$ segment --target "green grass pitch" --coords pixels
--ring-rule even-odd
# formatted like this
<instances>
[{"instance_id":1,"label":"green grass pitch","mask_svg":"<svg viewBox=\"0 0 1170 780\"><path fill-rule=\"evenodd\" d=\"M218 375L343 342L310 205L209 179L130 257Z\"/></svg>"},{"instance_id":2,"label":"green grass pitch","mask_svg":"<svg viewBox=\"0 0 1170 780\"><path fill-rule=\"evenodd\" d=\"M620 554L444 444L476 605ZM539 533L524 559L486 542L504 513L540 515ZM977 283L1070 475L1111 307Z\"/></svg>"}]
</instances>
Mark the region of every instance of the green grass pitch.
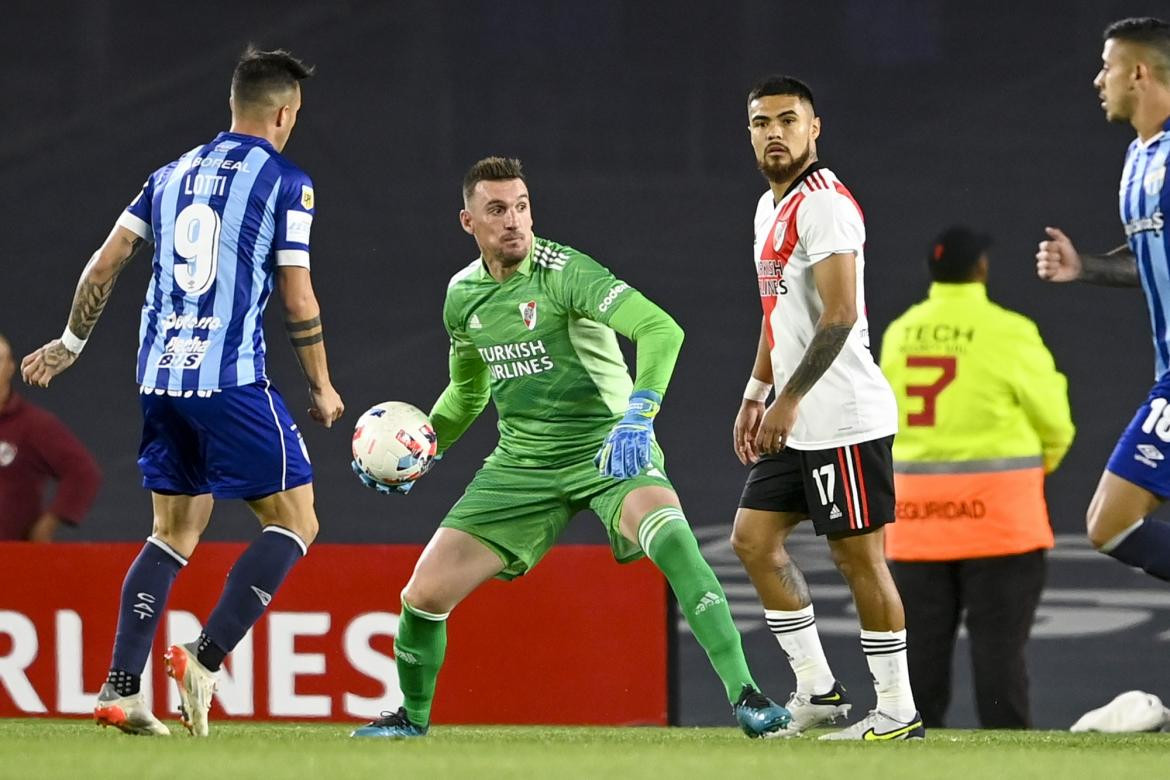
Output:
<instances>
[{"instance_id":1,"label":"green grass pitch","mask_svg":"<svg viewBox=\"0 0 1170 780\"><path fill-rule=\"evenodd\" d=\"M131 737L81 721L22 719L0 721L0 778L80 778L84 780L181 777L334 780L365 777L486 780L490 778L652 778L658 780L843 778L854 780L938 778L942 780L1040 778L1055 780L1170 777L1170 734L1077 735L1061 732L990 732L943 730L931 732L923 743L820 743L807 737L790 740L750 740L731 728L436 727L427 738L408 741L351 740L344 724L213 724L211 738L196 741L182 732L169 738Z\"/></svg>"}]
</instances>

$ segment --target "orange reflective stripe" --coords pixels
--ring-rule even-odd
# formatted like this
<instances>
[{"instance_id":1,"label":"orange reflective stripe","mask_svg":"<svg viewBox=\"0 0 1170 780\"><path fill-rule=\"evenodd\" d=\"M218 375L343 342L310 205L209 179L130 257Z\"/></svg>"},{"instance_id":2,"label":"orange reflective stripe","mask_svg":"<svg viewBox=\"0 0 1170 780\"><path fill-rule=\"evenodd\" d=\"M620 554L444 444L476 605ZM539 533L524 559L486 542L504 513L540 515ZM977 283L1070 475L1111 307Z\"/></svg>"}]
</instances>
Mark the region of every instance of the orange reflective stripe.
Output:
<instances>
[{"instance_id":1,"label":"orange reflective stripe","mask_svg":"<svg viewBox=\"0 0 1170 780\"><path fill-rule=\"evenodd\" d=\"M1018 554L1053 547L1054 540L1043 491L1044 479L1043 468L965 473L895 473L896 522L886 528L886 555L893 560L936 561Z\"/></svg>"}]
</instances>

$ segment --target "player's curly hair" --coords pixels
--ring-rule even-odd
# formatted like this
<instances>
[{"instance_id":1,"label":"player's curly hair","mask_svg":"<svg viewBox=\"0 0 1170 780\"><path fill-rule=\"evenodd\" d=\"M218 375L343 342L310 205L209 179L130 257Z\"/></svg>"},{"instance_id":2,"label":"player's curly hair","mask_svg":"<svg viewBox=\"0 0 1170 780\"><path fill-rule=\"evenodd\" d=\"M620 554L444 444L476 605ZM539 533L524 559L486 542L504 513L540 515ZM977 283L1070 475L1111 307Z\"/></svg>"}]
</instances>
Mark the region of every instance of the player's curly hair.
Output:
<instances>
[{"instance_id":1,"label":"player's curly hair","mask_svg":"<svg viewBox=\"0 0 1170 780\"><path fill-rule=\"evenodd\" d=\"M467 172L463 180L463 193L465 201L470 199L476 185L479 181L503 181L515 179L519 179L527 184L526 178L523 171L520 159L492 156L477 161Z\"/></svg>"},{"instance_id":2,"label":"player's curly hair","mask_svg":"<svg viewBox=\"0 0 1170 780\"><path fill-rule=\"evenodd\" d=\"M1159 62L1153 65L1158 72L1158 80L1164 83L1170 84L1170 23L1161 19L1152 17L1133 17L1117 21L1107 26L1103 34L1103 40L1114 39L1143 45L1156 54Z\"/></svg>"},{"instance_id":3,"label":"player's curly hair","mask_svg":"<svg viewBox=\"0 0 1170 780\"><path fill-rule=\"evenodd\" d=\"M315 73L315 67L307 65L284 48L264 52L253 44L248 44L234 70L231 87L231 93L236 103L262 106L272 104L276 94L282 95L300 81L310 77Z\"/></svg>"}]
</instances>

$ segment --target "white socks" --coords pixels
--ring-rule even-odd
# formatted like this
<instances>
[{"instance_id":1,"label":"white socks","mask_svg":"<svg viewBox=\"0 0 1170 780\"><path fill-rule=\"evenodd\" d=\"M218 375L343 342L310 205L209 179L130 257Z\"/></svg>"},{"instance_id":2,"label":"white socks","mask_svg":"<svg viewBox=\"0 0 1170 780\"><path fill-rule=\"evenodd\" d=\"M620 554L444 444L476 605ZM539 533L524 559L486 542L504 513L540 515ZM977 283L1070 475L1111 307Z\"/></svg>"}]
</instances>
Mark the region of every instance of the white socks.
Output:
<instances>
[{"instance_id":1,"label":"white socks","mask_svg":"<svg viewBox=\"0 0 1170 780\"><path fill-rule=\"evenodd\" d=\"M796 678L796 692L812 695L827 693L833 688L835 678L827 662L818 634L812 604L798 611L765 610L766 623L787 656Z\"/></svg>"},{"instance_id":2,"label":"white socks","mask_svg":"<svg viewBox=\"0 0 1170 780\"><path fill-rule=\"evenodd\" d=\"M860 634L862 648L874 680L877 697L877 710L899 721L906 722L912 719L916 711L909 679L906 644L906 631L870 631L862 629Z\"/></svg>"}]
</instances>

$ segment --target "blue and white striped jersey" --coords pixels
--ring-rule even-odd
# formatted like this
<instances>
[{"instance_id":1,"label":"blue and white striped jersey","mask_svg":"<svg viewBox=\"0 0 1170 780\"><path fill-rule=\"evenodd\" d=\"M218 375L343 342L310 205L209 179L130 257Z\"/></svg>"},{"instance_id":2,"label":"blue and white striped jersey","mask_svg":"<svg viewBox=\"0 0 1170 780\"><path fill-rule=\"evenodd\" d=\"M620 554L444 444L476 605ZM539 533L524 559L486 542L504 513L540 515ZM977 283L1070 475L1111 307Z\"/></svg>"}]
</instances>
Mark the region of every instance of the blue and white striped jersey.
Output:
<instances>
[{"instance_id":1,"label":"blue and white striped jersey","mask_svg":"<svg viewBox=\"0 0 1170 780\"><path fill-rule=\"evenodd\" d=\"M315 207L311 179L260 137L225 132L151 174L140 193L117 220L119 225L154 243L153 268L140 322L137 380L143 387L183 394L246 385L266 378L262 314L274 286L276 266L309 266L310 233Z\"/></svg>"},{"instance_id":2,"label":"blue and white striped jersey","mask_svg":"<svg viewBox=\"0 0 1170 780\"><path fill-rule=\"evenodd\" d=\"M1146 297L1152 323L1156 365L1156 377L1162 377L1170 368L1170 246L1170 240L1165 227L1165 215L1170 209L1170 191L1166 179L1166 168L1170 151L1170 118L1161 132L1144 142L1136 138L1128 149L1119 192L1121 217L1129 247L1136 259L1141 283Z\"/></svg>"}]
</instances>

